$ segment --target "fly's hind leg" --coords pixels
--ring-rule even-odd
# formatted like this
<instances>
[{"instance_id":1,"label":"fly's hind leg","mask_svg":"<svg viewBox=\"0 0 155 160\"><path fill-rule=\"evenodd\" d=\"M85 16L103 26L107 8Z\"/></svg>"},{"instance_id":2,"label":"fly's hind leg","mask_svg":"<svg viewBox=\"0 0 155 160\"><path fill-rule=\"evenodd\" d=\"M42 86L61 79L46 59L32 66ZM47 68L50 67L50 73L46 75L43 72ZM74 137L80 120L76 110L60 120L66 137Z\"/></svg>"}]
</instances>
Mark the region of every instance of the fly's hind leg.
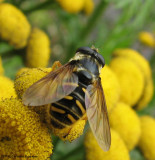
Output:
<instances>
[{"instance_id":1,"label":"fly's hind leg","mask_svg":"<svg viewBox=\"0 0 155 160\"><path fill-rule=\"evenodd\" d=\"M63 65L59 62L61 61L55 61L52 67L52 71L53 71L62 66Z\"/></svg>"}]
</instances>

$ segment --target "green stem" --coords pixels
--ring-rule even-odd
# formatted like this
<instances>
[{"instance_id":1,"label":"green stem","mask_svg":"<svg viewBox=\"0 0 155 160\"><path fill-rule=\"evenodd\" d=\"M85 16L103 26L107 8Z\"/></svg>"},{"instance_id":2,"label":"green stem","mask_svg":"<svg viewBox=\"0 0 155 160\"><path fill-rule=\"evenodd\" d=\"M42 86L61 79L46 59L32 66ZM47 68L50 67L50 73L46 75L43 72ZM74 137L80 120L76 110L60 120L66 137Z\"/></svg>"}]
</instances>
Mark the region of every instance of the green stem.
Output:
<instances>
[{"instance_id":1,"label":"green stem","mask_svg":"<svg viewBox=\"0 0 155 160\"><path fill-rule=\"evenodd\" d=\"M52 7L50 6L55 6L56 4L54 0L47 0L47 1L40 3L27 9L23 9L23 11L25 14L29 14L34 11L42 9L43 9L47 8L45 9Z\"/></svg>"},{"instance_id":2,"label":"green stem","mask_svg":"<svg viewBox=\"0 0 155 160\"><path fill-rule=\"evenodd\" d=\"M62 157L57 159L58 160L67 160L68 158L76 153L81 151L82 149L83 151L83 145L79 145L79 146L68 153Z\"/></svg>"},{"instance_id":3,"label":"green stem","mask_svg":"<svg viewBox=\"0 0 155 160\"><path fill-rule=\"evenodd\" d=\"M89 35L94 28L96 24L102 15L103 12L107 5L107 2L106 2L102 0L101 1L96 8L94 12L88 21L86 27L85 27L81 30L80 34L77 35L76 41L74 41L70 44L69 49L67 52L66 60L67 60L75 54L75 51L77 47L80 44L77 42L83 43Z\"/></svg>"}]
</instances>

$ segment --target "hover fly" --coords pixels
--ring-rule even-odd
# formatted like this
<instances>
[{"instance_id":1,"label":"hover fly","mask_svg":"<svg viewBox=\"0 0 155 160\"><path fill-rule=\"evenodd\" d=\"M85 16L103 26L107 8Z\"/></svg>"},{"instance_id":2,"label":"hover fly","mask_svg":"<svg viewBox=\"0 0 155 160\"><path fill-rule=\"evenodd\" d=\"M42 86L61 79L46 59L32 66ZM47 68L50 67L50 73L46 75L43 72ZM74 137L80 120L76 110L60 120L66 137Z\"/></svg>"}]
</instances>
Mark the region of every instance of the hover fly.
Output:
<instances>
[{"instance_id":1,"label":"hover fly","mask_svg":"<svg viewBox=\"0 0 155 160\"><path fill-rule=\"evenodd\" d=\"M47 104L50 104L49 111L50 115L50 123L56 128L63 128L67 125L71 125L83 117L86 112L87 116L92 131L100 146L104 151L108 151L110 147L111 141L111 137L108 116L105 99L100 77L100 70L104 67L105 63L104 58L98 53L96 49L92 49L88 47L82 47L77 50L75 56L66 64L62 66L51 72L28 88L23 96L23 104L30 106L39 106Z\"/></svg>"}]
</instances>

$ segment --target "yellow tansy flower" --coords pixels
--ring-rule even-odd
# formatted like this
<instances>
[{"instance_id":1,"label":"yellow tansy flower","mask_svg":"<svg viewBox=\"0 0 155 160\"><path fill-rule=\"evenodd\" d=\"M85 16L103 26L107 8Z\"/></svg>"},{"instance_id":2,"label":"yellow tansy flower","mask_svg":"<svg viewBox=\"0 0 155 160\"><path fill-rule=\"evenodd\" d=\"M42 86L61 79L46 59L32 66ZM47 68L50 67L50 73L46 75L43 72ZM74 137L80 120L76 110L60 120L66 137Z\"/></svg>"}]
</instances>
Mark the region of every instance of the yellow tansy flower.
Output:
<instances>
[{"instance_id":1,"label":"yellow tansy flower","mask_svg":"<svg viewBox=\"0 0 155 160\"><path fill-rule=\"evenodd\" d=\"M16 97L16 93L14 89L14 85L13 81L6 77L2 76L0 76L0 100L3 99L7 98Z\"/></svg>"},{"instance_id":2,"label":"yellow tansy flower","mask_svg":"<svg viewBox=\"0 0 155 160\"><path fill-rule=\"evenodd\" d=\"M152 98L153 94L154 86L153 88L152 77L151 68L148 61L138 52L132 49L116 49L113 54L115 58L117 56L118 56L126 58L131 60L138 66L141 71L142 75L143 73L144 81L144 87L142 95L138 101L137 104L135 104L136 109L140 110L141 109L145 108Z\"/></svg>"},{"instance_id":3,"label":"yellow tansy flower","mask_svg":"<svg viewBox=\"0 0 155 160\"><path fill-rule=\"evenodd\" d=\"M15 99L11 98L13 99L6 99L0 102L0 157L4 155L5 155L5 159L9 159L9 156L14 156L15 159L19 157L24 157L20 159L34 159L35 156L35 158L40 160L44 160L48 158L52 153L52 147L51 138L49 133L48 130L45 125L41 123L39 118L37 114L36 113L29 110L28 107L24 106L20 100Z\"/></svg>"},{"instance_id":4,"label":"yellow tansy flower","mask_svg":"<svg viewBox=\"0 0 155 160\"><path fill-rule=\"evenodd\" d=\"M112 111L110 115L109 116L110 125L113 129L118 132L120 136L124 141L128 149L131 150L136 146L140 137L141 131L140 122L139 118L136 113L131 107L124 103L119 102L116 106Z\"/></svg>"},{"instance_id":5,"label":"yellow tansy flower","mask_svg":"<svg viewBox=\"0 0 155 160\"><path fill-rule=\"evenodd\" d=\"M94 4L93 0L85 0L84 8L83 9L86 14L89 15L93 12L94 8Z\"/></svg>"},{"instance_id":6,"label":"yellow tansy flower","mask_svg":"<svg viewBox=\"0 0 155 160\"><path fill-rule=\"evenodd\" d=\"M93 132L88 131L85 137L85 142L84 142L86 150L86 160L130 160L129 154L127 149L123 141L119 136L117 132L115 132L112 128L111 131L111 138L112 138L110 150L106 152L105 152L101 149L92 133Z\"/></svg>"},{"instance_id":7,"label":"yellow tansy flower","mask_svg":"<svg viewBox=\"0 0 155 160\"><path fill-rule=\"evenodd\" d=\"M27 42L30 32L30 25L27 19L23 13L14 6L10 4L5 3L1 3L0 6L0 38L1 38L7 41L14 46L16 47L14 48L22 48L26 46Z\"/></svg>"},{"instance_id":8,"label":"yellow tansy flower","mask_svg":"<svg viewBox=\"0 0 155 160\"><path fill-rule=\"evenodd\" d=\"M41 106L37 107L28 107L39 114L42 121L45 121L45 118L48 123L47 125L55 135L60 137L63 141L64 140L72 141L80 136L83 132L83 131L85 124L86 120L84 120L82 119L74 123L73 125L65 127L64 129L55 129L54 127L52 128L50 124L51 123L49 118L50 118L48 114L49 113L48 108L47 106ZM15 89L17 93L19 98L21 98L23 94L26 90L28 88L35 82L37 81L49 73L52 69L50 68L41 68L27 69L25 68L21 70L17 73L17 76L15 82Z\"/></svg>"},{"instance_id":9,"label":"yellow tansy flower","mask_svg":"<svg viewBox=\"0 0 155 160\"><path fill-rule=\"evenodd\" d=\"M121 90L121 95L120 97L121 101L122 101L132 106L134 106L140 98L142 95L144 87L144 79L143 75L137 65L129 59L122 57L116 57L111 61L110 66L111 68L117 76L118 79L120 84Z\"/></svg>"},{"instance_id":10,"label":"yellow tansy flower","mask_svg":"<svg viewBox=\"0 0 155 160\"><path fill-rule=\"evenodd\" d=\"M61 7L66 11L70 13L77 13L81 11L82 10L84 6L85 0L73 0L75 1L71 0L57 0Z\"/></svg>"},{"instance_id":11,"label":"yellow tansy flower","mask_svg":"<svg viewBox=\"0 0 155 160\"><path fill-rule=\"evenodd\" d=\"M107 107L108 111L110 112L112 109L117 103L120 97L120 86L117 78L114 72L106 65L105 65L103 69L101 71L100 78L101 76L101 81L105 96Z\"/></svg>"},{"instance_id":12,"label":"yellow tansy flower","mask_svg":"<svg viewBox=\"0 0 155 160\"><path fill-rule=\"evenodd\" d=\"M138 145L147 160L154 160L155 158L155 150L154 152L155 146L155 121L152 117L148 116L143 116L139 119L141 120L141 124L142 132L139 143Z\"/></svg>"},{"instance_id":13,"label":"yellow tansy flower","mask_svg":"<svg viewBox=\"0 0 155 160\"><path fill-rule=\"evenodd\" d=\"M135 106L135 109L140 110L145 109L143 108L147 107L148 104L151 100L153 96L154 92L154 86L153 81L151 76L150 80L149 78L145 84L145 87L143 93L143 94L138 102Z\"/></svg>"},{"instance_id":14,"label":"yellow tansy flower","mask_svg":"<svg viewBox=\"0 0 155 160\"><path fill-rule=\"evenodd\" d=\"M151 74L151 69L149 63L140 53L135 50L127 48L125 49L116 49L113 54L114 57L121 56L119 57L123 57L129 59L135 63L136 63L136 64L140 69L143 73L145 77L146 77L150 78Z\"/></svg>"},{"instance_id":15,"label":"yellow tansy flower","mask_svg":"<svg viewBox=\"0 0 155 160\"><path fill-rule=\"evenodd\" d=\"M3 69L1 57L0 58L0 75L3 75L4 69Z\"/></svg>"},{"instance_id":16,"label":"yellow tansy flower","mask_svg":"<svg viewBox=\"0 0 155 160\"><path fill-rule=\"evenodd\" d=\"M143 31L145 32L140 32L139 35L139 40L144 44L150 47L155 47L155 38L151 33L147 32Z\"/></svg>"},{"instance_id":17,"label":"yellow tansy flower","mask_svg":"<svg viewBox=\"0 0 155 160\"><path fill-rule=\"evenodd\" d=\"M27 69L29 68L20 70L19 71L16 75L17 75L15 80L14 87L15 85L15 89L19 98L22 98L23 93L25 92L27 88L28 88L34 83L40 79L48 74L51 70L51 68L37 68L29 69L31 68Z\"/></svg>"},{"instance_id":18,"label":"yellow tansy flower","mask_svg":"<svg viewBox=\"0 0 155 160\"><path fill-rule=\"evenodd\" d=\"M47 35L42 31L40 29L34 28L31 33L27 46L26 57L26 63L28 67L45 67L49 64L48 63L50 56L50 41Z\"/></svg>"}]
</instances>

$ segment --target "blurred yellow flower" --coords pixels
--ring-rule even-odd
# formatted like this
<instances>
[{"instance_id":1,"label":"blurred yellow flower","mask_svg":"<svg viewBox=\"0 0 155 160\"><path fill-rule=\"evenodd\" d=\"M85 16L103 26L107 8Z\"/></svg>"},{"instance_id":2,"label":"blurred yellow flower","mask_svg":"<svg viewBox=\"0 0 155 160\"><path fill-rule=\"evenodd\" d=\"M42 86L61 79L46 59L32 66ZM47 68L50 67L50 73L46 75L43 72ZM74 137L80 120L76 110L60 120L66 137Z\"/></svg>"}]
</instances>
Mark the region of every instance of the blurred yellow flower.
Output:
<instances>
[{"instance_id":1,"label":"blurred yellow flower","mask_svg":"<svg viewBox=\"0 0 155 160\"><path fill-rule=\"evenodd\" d=\"M66 11L70 13L77 13L81 11L82 10L84 6L85 0L73 0L75 1L71 0L57 0L61 7Z\"/></svg>"},{"instance_id":2,"label":"blurred yellow flower","mask_svg":"<svg viewBox=\"0 0 155 160\"><path fill-rule=\"evenodd\" d=\"M151 100L153 96L154 92L154 86L152 76L150 79L149 78L145 84L145 87L143 93L143 94L138 102L135 106L135 109L140 110L145 109L143 108L147 107L148 104Z\"/></svg>"},{"instance_id":3,"label":"blurred yellow flower","mask_svg":"<svg viewBox=\"0 0 155 160\"><path fill-rule=\"evenodd\" d=\"M26 46L27 42L30 32L30 25L25 16L21 11L14 6L10 4L5 3L1 3L0 6L0 38L1 38L7 41L11 44L16 48L22 48Z\"/></svg>"},{"instance_id":4,"label":"blurred yellow flower","mask_svg":"<svg viewBox=\"0 0 155 160\"><path fill-rule=\"evenodd\" d=\"M138 52L135 50L127 48L123 49L117 49L113 52L113 56L116 57L118 56L126 58L132 60L140 69L143 73L145 77L146 77L150 78L151 74L151 70L149 62Z\"/></svg>"},{"instance_id":5,"label":"blurred yellow flower","mask_svg":"<svg viewBox=\"0 0 155 160\"><path fill-rule=\"evenodd\" d=\"M143 74L144 80L144 89L142 95L138 101L135 105L135 108L139 110L145 108L152 98L153 94L154 87L153 86L152 77L151 68L148 61L138 52L132 49L116 49L113 54L114 57L118 56L123 57L129 59L135 63L139 68L140 69L142 74Z\"/></svg>"},{"instance_id":6,"label":"blurred yellow flower","mask_svg":"<svg viewBox=\"0 0 155 160\"><path fill-rule=\"evenodd\" d=\"M14 89L14 85L13 81L6 77L2 76L0 76L0 101L2 99L14 97L17 97L16 93Z\"/></svg>"},{"instance_id":7,"label":"blurred yellow flower","mask_svg":"<svg viewBox=\"0 0 155 160\"><path fill-rule=\"evenodd\" d=\"M142 133L140 139L140 140L138 145L147 160L154 160L155 158L155 149L154 151L155 147L155 121L152 117L148 116L143 116L140 118L141 122Z\"/></svg>"},{"instance_id":8,"label":"blurred yellow flower","mask_svg":"<svg viewBox=\"0 0 155 160\"><path fill-rule=\"evenodd\" d=\"M0 75L3 75L4 69L3 69L1 57L0 58Z\"/></svg>"},{"instance_id":9,"label":"blurred yellow flower","mask_svg":"<svg viewBox=\"0 0 155 160\"><path fill-rule=\"evenodd\" d=\"M144 87L144 78L142 73L138 66L132 61L131 60L124 57L115 57L117 58L113 58L110 64L111 69L112 69L117 76L120 84L121 90L121 94L120 99L121 101L126 103L132 106L134 106L140 98L142 95Z\"/></svg>"},{"instance_id":10,"label":"blurred yellow flower","mask_svg":"<svg viewBox=\"0 0 155 160\"><path fill-rule=\"evenodd\" d=\"M85 137L85 141L84 143L86 150L86 160L130 160L129 154L127 149L123 141L119 136L117 132L115 132L112 128L111 130L111 138L112 138L110 150L106 152L103 151L99 146L95 138L92 133L93 132L88 131Z\"/></svg>"},{"instance_id":11,"label":"blurred yellow flower","mask_svg":"<svg viewBox=\"0 0 155 160\"><path fill-rule=\"evenodd\" d=\"M5 0L0 0L0 3L4 1Z\"/></svg>"},{"instance_id":12,"label":"blurred yellow flower","mask_svg":"<svg viewBox=\"0 0 155 160\"><path fill-rule=\"evenodd\" d=\"M117 103L120 97L120 86L117 78L114 72L106 65L105 65L103 69L101 71L100 78L101 76L101 81L105 96L107 107L108 111L110 112L112 109Z\"/></svg>"},{"instance_id":13,"label":"blurred yellow flower","mask_svg":"<svg viewBox=\"0 0 155 160\"><path fill-rule=\"evenodd\" d=\"M94 8L94 4L93 0L85 0L84 7L83 9L87 16L88 15L89 15L93 12Z\"/></svg>"},{"instance_id":14,"label":"blurred yellow flower","mask_svg":"<svg viewBox=\"0 0 155 160\"><path fill-rule=\"evenodd\" d=\"M110 125L113 129L118 132L120 136L124 141L128 149L131 150L136 146L140 137L141 133L140 121L138 116L134 110L131 107L124 103L119 102L116 106L112 111L110 115L109 116Z\"/></svg>"},{"instance_id":15,"label":"blurred yellow flower","mask_svg":"<svg viewBox=\"0 0 155 160\"><path fill-rule=\"evenodd\" d=\"M45 125L41 123L39 118L37 114L36 113L31 111L25 106L24 106L20 100L15 99L11 98L13 99L6 99L0 102L0 157L4 155L5 155L5 159L9 159L9 156L13 156L16 157L15 159L19 157L24 157L20 159L28 159L25 157L29 157L33 156L40 160L44 160L52 154L52 148L53 148L50 135Z\"/></svg>"},{"instance_id":16,"label":"blurred yellow flower","mask_svg":"<svg viewBox=\"0 0 155 160\"><path fill-rule=\"evenodd\" d=\"M31 33L30 36L29 40L28 41L26 55L26 63L28 67L45 67L49 64L48 63L50 56L50 41L47 35L42 31L40 29L34 28Z\"/></svg>"},{"instance_id":17,"label":"blurred yellow flower","mask_svg":"<svg viewBox=\"0 0 155 160\"><path fill-rule=\"evenodd\" d=\"M155 37L153 36L154 35L148 32L144 31L145 32L140 32L139 35L139 40L144 44L150 47L155 47Z\"/></svg>"}]
</instances>

